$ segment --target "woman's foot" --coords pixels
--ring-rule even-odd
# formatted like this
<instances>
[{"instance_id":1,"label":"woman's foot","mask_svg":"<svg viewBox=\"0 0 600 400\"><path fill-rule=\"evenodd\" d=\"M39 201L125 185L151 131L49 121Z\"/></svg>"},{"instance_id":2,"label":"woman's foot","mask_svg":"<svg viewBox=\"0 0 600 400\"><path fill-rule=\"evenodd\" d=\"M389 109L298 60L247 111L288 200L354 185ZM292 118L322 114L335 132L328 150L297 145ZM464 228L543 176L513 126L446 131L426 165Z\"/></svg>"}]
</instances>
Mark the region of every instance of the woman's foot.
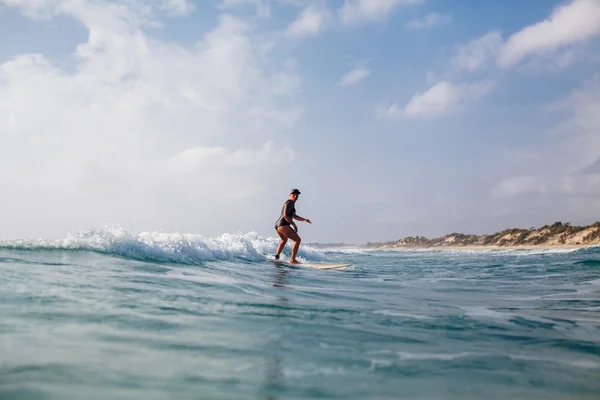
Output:
<instances>
[{"instance_id":1,"label":"woman's foot","mask_svg":"<svg viewBox=\"0 0 600 400\"><path fill-rule=\"evenodd\" d=\"M290 264L302 264L302 263L296 260L290 260Z\"/></svg>"},{"instance_id":2,"label":"woman's foot","mask_svg":"<svg viewBox=\"0 0 600 400\"><path fill-rule=\"evenodd\" d=\"M279 254L275 254L274 257L275 260L279 260L280 259L280 255Z\"/></svg>"}]
</instances>

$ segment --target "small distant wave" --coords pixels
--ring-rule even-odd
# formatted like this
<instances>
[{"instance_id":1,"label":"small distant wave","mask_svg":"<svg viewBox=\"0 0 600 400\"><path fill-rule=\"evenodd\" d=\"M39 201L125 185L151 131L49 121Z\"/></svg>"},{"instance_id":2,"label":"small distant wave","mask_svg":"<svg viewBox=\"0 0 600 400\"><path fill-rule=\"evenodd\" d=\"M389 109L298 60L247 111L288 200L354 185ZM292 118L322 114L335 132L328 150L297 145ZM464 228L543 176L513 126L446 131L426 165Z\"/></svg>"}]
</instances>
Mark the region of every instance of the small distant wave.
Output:
<instances>
[{"instance_id":1,"label":"small distant wave","mask_svg":"<svg viewBox=\"0 0 600 400\"><path fill-rule=\"evenodd\" d=\"M323 251L326 252L343 254L352 255L360 255L367 254L373 252L373 250L364 249L356 247L357 248L337 248L334 247L330 248L322 248Z\"/></svg>"},{"instance_id":2,"label":"small distant wave","mask_svg":"<svg viewBox=\"0 0 600 400\"><path fill-rule=\"evenodd\" d=\"M586 369L596 369L600 367L599 363L595 361L587 359L573 359L569 360L548 358L543 358L531 356L517 355L509 355L508 357L515 360L535 361L545 363L550 363L548 362L563 364L572 367L576 367Z\"/></svg>"},{"instance_id":3,"label":"small distant wave","mask_svg":"<svg viewBox=\"0 0 600 400\"><path fill-rule=\"evenodd\" d=\"M595 267L600 266L600 260L590 259L586 259L588 260L582 260L574 262L573 265L580 265L584 266Z\"/></svg>"},{"instance_id":4,"label":"small distant wave","mask_svg":"<svg viewBox=\"0 0 600 400\"><path fill-rule=\"evenodd\" d=\"M381 310L376 310L372 312L375 314L379 314L387 316L396 317L407 318L421 320L430 320L434 318L429 316L423 315L415 314L400 312L392 310L383 309Z\"/></svg>"},{"instance_id":5,"label":"small distant wave","mask_svg":"<svg viewBox=\"0 0 600 400\"><path fill-rule=\"evenodd\" d=\"M465 358L474 357L481 357L482 355L470 352L450 353L414 353L402 351L398 352L390 352L387 351L383 352L377 352L375 353L380 356L382 355L387 356L391 355L396 356L392 359L386 358L380 358L370 359L371 365L369 369L372 370L381 369L385 369L398 366L398 362L410 362L433 361L452 361ZM369 354L375 354L372 352Z\"/></svg>"},{"instance_id":6,"label":"small distant wave","mask_svg":"<svg viewBox=\"0 0 600 400\"><path fill-rule=\"evenodd\" d=\"M135 235L129 233L122 228L106 227L101 229L93 229L71 235L63 239L6 240L0 242L0 248L23 250L81 250L126 257L145 261L168 262L187 264L194 264L206 261L226 261L231 260L264 261L268 255L275 252L279 240L275 238L262 238L255 233L235 234L226 233L216 238L206 238L198 234L190 234L155 232L146 232ZM310 260L327 260L326 256L321 252L307 246L301 246L298 255L303 258ZM288 248L283 252L289 252Z\"/></svg>"},{"instance_id":7,"label":"small distant wave","mask_svg":"<svg viewBox=\"0 0 600 400\"><path fill-rule=\"evenodd\" d=\"M579 249L578 248L578 253L587 254L593 254L597 255L600 254L600 245L595 245L587 247Z\"/></svg>"},{"instance_id":8,"label":"small distant wave","mask_svg":"<svg viewBox=\"0 0 600 400\"><path fill-rule=\"evenodd\" d=\"M478 320L493 320L500 321L505 323L520 324L524 321L528 324L535 324L538 326L544 326L549 327L553 326L557 323L550 319L534 315L524 312L500 312L481 306L464 306L460 308L464 310L466 315L471 318Z\"/></svg>"},{"instance_id":9,"label":"small distant wave","mask_svg":"<svg viewBox=\"0 0 600 400\"><path fill-rule=\"evenodd\" d=\"M414 353L401 351L395 353L398 359L371 359L371 369L391 367L397 365L397 361L452 361L464 358L472 358L476 359L491 358L506 357L512 360L540 362L545 363L549 362L562 364L571 367L576 367L584 369L596 369L600 367L599 363L593 360L587 359L575 359L571 360L563 359L544 358L532 356L507 354L506 356L492 353L477 353L471 352L449 353Z\"/></svg>"},{"instance_id":10,"label":"small distant wave","mask_svg":"<svg viewBox=\"0 0 600 400\"><path fill-rule=\"evenodd\" d=\"M467 313L465 314L473 318L489 318L494 319L507 320L511 318L510 314L498 312L484 307L478 306L466 306L461 308Z\"/></svg>"},{"instance_id":11,"label":"small distant wave","mask_svg":"<svg viewBox=\"0 0 600 400\"><path fill-rule=\"evenodd\" d=\"M454 360L460 358L470 357L474 355L474 354L470 352L452 353L419 353L401 352L397 353L401 360L434 360L449 361Z\"/></svg>"}]
</instances>

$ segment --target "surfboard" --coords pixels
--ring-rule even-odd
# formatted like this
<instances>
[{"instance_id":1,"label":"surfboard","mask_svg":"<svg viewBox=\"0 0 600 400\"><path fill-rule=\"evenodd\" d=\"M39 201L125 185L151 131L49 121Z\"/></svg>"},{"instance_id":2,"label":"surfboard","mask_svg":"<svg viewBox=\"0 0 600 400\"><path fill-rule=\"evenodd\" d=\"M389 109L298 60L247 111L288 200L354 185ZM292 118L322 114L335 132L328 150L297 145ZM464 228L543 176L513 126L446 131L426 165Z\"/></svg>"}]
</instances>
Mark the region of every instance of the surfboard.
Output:
<instances>
[{"instance_id":1,"label":"surfboard","mask_svg":"<svg viewBox=\"0 0 600 400\"><path fill-rule=\"evenodd\" d=\"M301 267L305 266L305 267L321 269L334 269L347 267L351 265L352 264L336 264L316 263L308 263L306 264L302 264L298 265Z\"/></svg>"},{"instance_id":2,"label":"surfboard","mask_svg":"<svg viewBox=\"0 0 600 400\"><path fill-rule=\"evenodd\" d=\"M333 269L347 267L352 264L343 264L323 263L319 263L309 262L298 264L292 264L286 261L278 260L272 260L274 263L287 266L300 268L305 267L305 268L328 269Z\"/></svg>"}]
</instances>

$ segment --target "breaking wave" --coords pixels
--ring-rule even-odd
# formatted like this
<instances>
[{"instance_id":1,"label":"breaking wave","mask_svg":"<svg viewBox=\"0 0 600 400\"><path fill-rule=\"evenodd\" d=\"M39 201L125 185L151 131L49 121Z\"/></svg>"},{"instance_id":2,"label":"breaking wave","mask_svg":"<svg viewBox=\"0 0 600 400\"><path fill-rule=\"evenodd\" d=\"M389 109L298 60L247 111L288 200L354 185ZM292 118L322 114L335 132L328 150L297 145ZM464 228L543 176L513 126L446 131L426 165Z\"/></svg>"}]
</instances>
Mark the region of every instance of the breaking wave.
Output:
<instances>
[{"instance_id":1,"label":"breaking wave","mask_svg":"<svg viewBox=\"0 0 600 400\"><path fill-rule=\"evenodd\" d=\"M263 238L253 232L244 234L233 234L227 233L214 238L206 238L198 234L185 233L145 232L136 235L129 233L123 228L106 227L101 229L93 229L70 235L63 239L4 240L0 242L0 248L22 250L68 250L89 251L147 261L192 264L208 261L264 261L275 252L279 239L273 238ZM301 246L298 254L301 258L313 260L327 260L323 253L308 246ZM289 255L290 251L289 243L283 253Z\"/></svg>"}]
</instances>

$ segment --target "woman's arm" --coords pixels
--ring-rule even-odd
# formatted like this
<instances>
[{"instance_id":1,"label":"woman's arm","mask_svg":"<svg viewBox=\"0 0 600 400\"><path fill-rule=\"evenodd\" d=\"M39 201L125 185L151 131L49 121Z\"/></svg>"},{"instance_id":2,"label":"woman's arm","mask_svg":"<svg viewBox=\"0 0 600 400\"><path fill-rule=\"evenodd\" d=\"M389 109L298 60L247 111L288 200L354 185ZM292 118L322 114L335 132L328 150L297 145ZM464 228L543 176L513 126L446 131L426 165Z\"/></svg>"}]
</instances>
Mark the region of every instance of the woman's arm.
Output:
<instances>
[{"instance_id":1,"label":"woman's arm","mask_svg":"<svg viewBox=\"0 0 600 400\"><path fill-rule=\"evenodd\" d=\"M304 218L297 215L295 216L294 217L294 218L300 221L305 221L310 224L312 224L311 220L309 219Z\"/></svg>"}]
</instances>

